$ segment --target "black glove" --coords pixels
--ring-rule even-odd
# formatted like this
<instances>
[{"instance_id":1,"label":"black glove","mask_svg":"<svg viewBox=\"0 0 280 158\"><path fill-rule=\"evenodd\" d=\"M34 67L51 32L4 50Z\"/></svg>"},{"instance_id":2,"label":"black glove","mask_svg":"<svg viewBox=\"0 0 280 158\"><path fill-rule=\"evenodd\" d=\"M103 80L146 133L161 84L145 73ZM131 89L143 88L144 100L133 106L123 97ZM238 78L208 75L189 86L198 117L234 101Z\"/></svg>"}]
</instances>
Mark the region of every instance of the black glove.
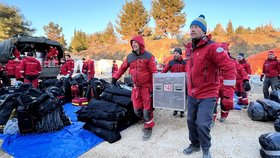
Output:
<instances>
[{"instance_id":1,"label":"black glove","mask_svg":"<svg viewBox=\"0 0 280 158\"><path fill-rule=\"evenodd\" d=\"M112 85L116 86L117 80L119 79L113 78L112 79L112 83L111 81Z\"/></svg>"},{"instance_id":2,"label":"black glove","mask_svg":"<svg viewBox=\"0 0 280 158\"><path fill-rule=\"evenodd\" d=\"M260 81L263 82L263 79L264 75L261 75L260 77Z\"/></svg>"},{"instance_id":3,"label":"black glove","mask_svg":"<svg viewBox=\"0 0 280 158\"><path fill-rule=\"evenodd\" d=\"M251 87L248 80L245 80L243 83L244 92L245 91L247 92L251 90Z\"/></svg>"}]
</instances>

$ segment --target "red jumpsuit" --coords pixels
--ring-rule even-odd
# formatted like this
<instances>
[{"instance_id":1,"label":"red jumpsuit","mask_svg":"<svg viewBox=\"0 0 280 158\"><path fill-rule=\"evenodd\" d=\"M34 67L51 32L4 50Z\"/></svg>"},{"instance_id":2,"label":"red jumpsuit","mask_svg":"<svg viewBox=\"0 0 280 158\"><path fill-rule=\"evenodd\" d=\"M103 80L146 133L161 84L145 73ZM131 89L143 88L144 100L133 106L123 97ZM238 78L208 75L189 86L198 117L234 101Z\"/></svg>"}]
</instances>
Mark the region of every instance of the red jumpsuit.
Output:
<instances>
[{"instance_id":1,"label":"red jumpsuit","mask_svg":"<svg viewBox=\"0 0 280 158\"><path fill-rule=\"evenodd\" d=\"M70 58L71 59L69 59L65 62L68 63L70 65L71 73L72 75L74 71L74 60Z\"/></svg>"},{"instance_id":2,"label":"red jumpsuit","mask_svg":"<svg viewBox=\"0 0 280 158\"><path fill-rule=\"evenodd\" d=\"M63 65L62 63L60 70L60 74L65 76L69 74L70 77L71 70L70 65L68 63L64 63Z\"/></svg>"},{"instance_id":3,"label":"red jumpsuit","mask_svg":"<svg viewBox=\"0 0 280 158\"><path fill-rule=\"evenodd\" d=\"M123 75L128 68L130 68L129 73L132 77L132 79L134 86L132 90L132 95L131 97L136 115L141 118L144 117L144 128L152 128L155 124L153 120L153 113L151 104L152 84L152 79L153 73L156 73L157 71L156 63L155 58L152 54L146 51L145 48L144 40L142 36L134 36L130 42L131 46L132 45L132 41L136 41L139 44L140 48L140 55L138 55L134 52L131 52L127 57L120 67L118 71L114 74L113 78L118 79Z\"/></svg>"},{"instance_id":4,"label":"red jumpsuit","mask_svg":"<svg viewBox=\"0 0 280 158\"><path fill-rule=\"evenodd\" d=\"M24 83L32 83L32 84L36 89L38 86L38 78L41 72L41 66L40 62L36 59L32 57L29 56L25 58L22 61L20 66L21 68L20 72L24 77Z\"/></svg>"},{"instance_id":5,"label":"red jumpsuit","mask_svg":"<svg viewBox=\"0 0 280 158\"><path fill-rule=\"evenodd\" d=\"M114 75L118 70L118 66L115 62L112 67L112 76L114 76Z\"/></svg>"},{"instance_id":6,"label":"red jumpsuit","mask_svg":"<svg viewBox=\"0 0 280 158\"><path fill-rule=\"evenodd\" d=\"M22 79L23 77L20 72L20 67L21 61L9 60L5 67L5 71L6 71L8 77L11 78L16 78L18 80Z\"/></svg>"},{"instance_id":7,"label":"red jumpsuit","mask_svg":"<svg viewBox=\"0 0 280 158\"><path fill-rule=\"evenodd\" d=\"M249 80L249 78L248 74L244 68L241 64L237 62L236 66L237 70L236 85L236 90L238 98L238 103L236 104L243 105L248 105L248 101L247 92L244 91L243 85L245 80Z\"/></svg>"},{"instance_id":8,"label":"red jumpsuit","mask_svg":"<svg viewBox=\"0 0 280 158\"><path fill-rule=\"evenodd\" d=\"M91 60L88 60L84 63L86 63L85 66L86 64L87 73L86 73L88 77L88 80L90 80L94 78L95 71L94 66L94 61L90 59Z\"/></svg>"},{"instance_id":9,"label":"red jumpsuit","mask_svg":"<svg viewBox=\"0 0 280 158\"><path fill-rule=\"evenodd\" d=\"M243 67L249 76L250 75L251 75L252 72L250 64L244 59L238 62L243 66Z\"/></svg>"}]
</instances>

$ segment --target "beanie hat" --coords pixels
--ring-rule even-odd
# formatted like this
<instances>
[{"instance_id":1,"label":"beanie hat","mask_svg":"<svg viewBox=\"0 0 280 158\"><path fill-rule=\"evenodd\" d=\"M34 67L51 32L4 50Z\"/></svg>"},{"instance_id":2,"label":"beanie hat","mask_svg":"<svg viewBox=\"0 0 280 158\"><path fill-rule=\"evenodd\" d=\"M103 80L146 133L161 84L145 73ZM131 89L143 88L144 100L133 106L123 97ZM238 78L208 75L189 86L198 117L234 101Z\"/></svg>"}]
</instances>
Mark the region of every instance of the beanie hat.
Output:
<instances>
[{"instance_id":1,"label":"beanie hat","mask_svg":"<svg viewBox=\"0 0 280 158\"><path fill-rule=\"evenodd\" d=\"M222 42L221 45L221 47L225 50L229 51L229 44L225 42Z\"/></svg>"},{"instance_id":2,"label":"beanie hat","mask_svg":"<svg viewBox=\"0 0 280 158\"><path fill-rule=\"evenodd\" d=\"M173 52L176 52L180 54L181 55L182 55L182 51L181 48L175 48Z\"/></svg>"},{"instance_id":3,"label":"beanie hat","mask_svg":"<svg viewBox=\"0 0 280 158\"><path fill-rule=\"evenodd\" d=\"M271 50L267 53L270 54L274 54L274 51Z\"/></svg>"},{"instance_id":4,"label":"beanie hat","mask_svg":"<svg viewBox=\"0 0 280 158\"><path fill-rule=\"evenodd\" d=\"M240 57L244 58L244 53L240 53L239 52L238 57Z\"/></svg>"},{"instance_id":5,"label":"beanie hat","mask_svg":"<svg viewBox=\"0 0 280 158\"><path fill-rule=\"evenodd\" d=\"M205 20L205 16L204 15L200 15L199 17L193 20L190 26L195 25L199 26L206 34L207 31L207 24Z\"/></svg>"}]
</instances>

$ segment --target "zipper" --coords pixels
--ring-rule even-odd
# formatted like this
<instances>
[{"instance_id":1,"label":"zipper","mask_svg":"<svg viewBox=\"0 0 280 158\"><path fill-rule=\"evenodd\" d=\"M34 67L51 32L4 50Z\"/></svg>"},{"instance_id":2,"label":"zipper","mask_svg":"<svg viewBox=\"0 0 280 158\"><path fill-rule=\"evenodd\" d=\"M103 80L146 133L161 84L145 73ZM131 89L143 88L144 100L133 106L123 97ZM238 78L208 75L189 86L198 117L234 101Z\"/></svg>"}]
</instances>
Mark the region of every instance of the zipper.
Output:
<instances>
[{"instance_id":1,"label":"zipper","mask_svg":"<svg viewBox=\"0 0 280 158\"><path fill-rule=\"evenodd\" d=\"M204 73L204 82L206 82L206 77L208 66L206 61L206 63Z\"/></svg>"}]
</instances>

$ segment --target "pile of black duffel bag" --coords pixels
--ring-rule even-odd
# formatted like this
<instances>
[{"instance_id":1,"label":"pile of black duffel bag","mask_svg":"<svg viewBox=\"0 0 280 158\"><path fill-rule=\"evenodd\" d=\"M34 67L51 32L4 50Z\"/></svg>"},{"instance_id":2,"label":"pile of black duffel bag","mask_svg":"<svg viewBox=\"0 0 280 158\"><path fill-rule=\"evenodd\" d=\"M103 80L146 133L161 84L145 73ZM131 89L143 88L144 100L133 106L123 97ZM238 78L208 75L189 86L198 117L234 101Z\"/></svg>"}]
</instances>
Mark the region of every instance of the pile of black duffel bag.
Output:
<instances>
[{"instance_id":1,"label":"pile of black duffel bag","mask_svg":"<svg viewBox=\"0 0 280 158\"><path fill-rule=\"evenodd\" d=\"M79 121L85 122L84 128L94 133L98 136L102 138L110 143L113 143L121 139L120 131L126 128L135 123L138 119L134 112L132 103L130 98L131 96L131 90L126 89L118 87L107 87L104 92L100 95L99 99L93 99L89 102L88 106L83 107L77 112Z\"/></svg>"}]
</instances>

